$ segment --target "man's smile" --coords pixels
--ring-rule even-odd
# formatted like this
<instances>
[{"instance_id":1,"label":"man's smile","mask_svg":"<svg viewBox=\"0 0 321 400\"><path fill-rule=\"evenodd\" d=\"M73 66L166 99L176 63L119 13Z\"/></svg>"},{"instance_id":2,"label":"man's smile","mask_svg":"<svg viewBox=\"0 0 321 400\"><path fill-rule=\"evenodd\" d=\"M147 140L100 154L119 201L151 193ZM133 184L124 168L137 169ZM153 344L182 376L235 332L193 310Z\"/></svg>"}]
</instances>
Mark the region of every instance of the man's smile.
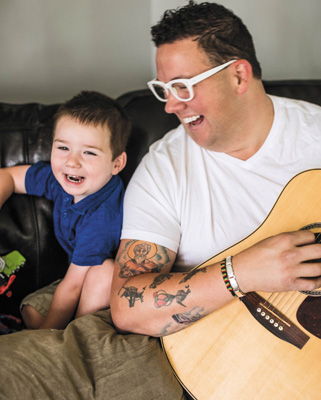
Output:
<instances>
[{"instance_id":1,"label":"man's smile","mask_svg":"<svg viewBox=\"0 0 321 400\"><path fill-rule=\"evenodd\" d=\"M195 116L184 118L182 118L182 120L185 124L189 124L192 127L196 126L202 123L204 119L205 118L201 115L195 115Z\"/></svg>"},{"instance_id":2,"label":"man's smile","mask_svg":"<svg viewBox=\"0 0 321 400\"><path fill-rule=\"evenodd\" d=\"M200 119L200 115L198 115L194 116L185 118L183 118L183 122L188 124L189 123L190 123L197 120L199 117Z\"/></svg>"}]
</instances>

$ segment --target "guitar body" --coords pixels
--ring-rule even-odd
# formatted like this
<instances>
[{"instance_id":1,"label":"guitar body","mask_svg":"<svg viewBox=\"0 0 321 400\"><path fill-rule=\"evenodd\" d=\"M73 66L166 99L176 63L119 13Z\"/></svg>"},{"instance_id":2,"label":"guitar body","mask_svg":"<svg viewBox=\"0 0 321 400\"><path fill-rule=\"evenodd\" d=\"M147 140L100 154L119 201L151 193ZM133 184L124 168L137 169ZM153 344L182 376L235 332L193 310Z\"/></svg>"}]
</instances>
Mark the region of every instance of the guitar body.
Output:
<instances>
[{"instance_id":1,"label":"guitar body","mask_svg":"<svg viewBox=\"0 0 321 400\"><path fill-rule=\"evenodd\" d=\"M161 339L163 348L177 378L193 398L200 400L312 400L321 399L321 338L305 329L297 320L297 310L306 302L307 296L298 292L281 293L280 308L288 304L286 316L310 338L301 349L273 335L253 317L243 303L236 299L218 311L214 312L185 329ZM244 240L220 253L197 267L198 268L220 261L227 256L236 254L262 240L282 232L298 230L307 225L321 222L320 196L321 192L321 170L317 169L303 172L292 179L284 189L269 215L260 227ZM320 333L321 327L321 297L307 297L314 302L314 330ZM266 300L270 293L259 293ZM304 308L304 313L311 307L309 305Z\"/></svg>"}]
</instances>

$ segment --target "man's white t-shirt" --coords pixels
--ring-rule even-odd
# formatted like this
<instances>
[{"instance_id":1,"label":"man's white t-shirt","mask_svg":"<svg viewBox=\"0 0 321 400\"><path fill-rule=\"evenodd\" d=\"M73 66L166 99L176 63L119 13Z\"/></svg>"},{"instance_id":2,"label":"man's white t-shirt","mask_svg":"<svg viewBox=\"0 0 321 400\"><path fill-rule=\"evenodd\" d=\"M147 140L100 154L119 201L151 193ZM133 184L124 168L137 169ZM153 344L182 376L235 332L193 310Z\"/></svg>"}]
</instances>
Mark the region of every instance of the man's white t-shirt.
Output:
<instances>
[{"instance_id":1,"label":"man's white t-shirt","mask_svg":"<svg viewBox=\"0 0 321 400\"><path fill-rule=\"evenodd\" d=\"M125 196L122 238L149 241L166 247L178 253L175 265L175 271L188 270L250 235L265 219L287 182L298 173L308 169L321 168L321 107L305 102L271 96L274 108L274 121L270 132L265 142L258 152L246 161L239 160L224 153L213 152L200 147L186 134L182 125L167 134L160 140L154 143L138 167L128 186Z\"/></svg>"}]
</instances>

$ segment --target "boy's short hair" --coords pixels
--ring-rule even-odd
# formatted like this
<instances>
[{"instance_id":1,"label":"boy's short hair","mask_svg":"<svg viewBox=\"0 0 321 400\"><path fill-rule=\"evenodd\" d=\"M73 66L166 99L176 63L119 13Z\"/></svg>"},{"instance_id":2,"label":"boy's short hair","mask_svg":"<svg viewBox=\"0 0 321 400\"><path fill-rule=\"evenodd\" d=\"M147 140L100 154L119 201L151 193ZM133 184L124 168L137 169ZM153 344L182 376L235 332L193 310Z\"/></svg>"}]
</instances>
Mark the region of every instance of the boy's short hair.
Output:
<instances>
[{"instance_id":1,"label":"boy's short hair","mask_svg":"<svg viewBox=\"0 0 321 400\"><path fill-rule=\"evenodd\" d=\"M180 8L166 11L160 21L151 28L152 39L157 47L166 43L172 43L178 40L193 38L198 42L199 46L207 55L213 66L224 63L233 59L245 59L251 64L254 77L261 79L262 71L259 63L257 59L252 37L242 20L231 11L219 4L207 2L203 2L198 4L193 1L189 1L189 4Z\"/></svg>"},{"instance_id":2,"label":"boy's short hair","mask_svg":"<svg viewBox=\"0 0 321 400\"><path fill-rule=\"evenodd\" d=\"M70 117L81 124L85 125L102 126L102 127L107 126L110 131L110 144L113 160L126 150L127 143L131 128L131 123L125 111L115 100L104 94L94 91L83 91L61 105L55 115L54 130L59 120L63 117Z\"/></svg>"}]
</instances>

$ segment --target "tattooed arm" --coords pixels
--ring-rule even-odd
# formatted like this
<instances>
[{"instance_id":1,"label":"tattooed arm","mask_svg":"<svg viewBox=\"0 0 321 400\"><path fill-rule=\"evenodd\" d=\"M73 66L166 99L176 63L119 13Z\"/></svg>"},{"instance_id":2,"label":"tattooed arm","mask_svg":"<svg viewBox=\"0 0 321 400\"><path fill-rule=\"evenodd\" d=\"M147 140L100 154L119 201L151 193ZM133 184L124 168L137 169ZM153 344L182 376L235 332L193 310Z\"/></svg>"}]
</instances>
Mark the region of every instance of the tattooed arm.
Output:
<instances>
[{"instance_id":1,"label":"tattooed arm","mask_svg":"<svg viewBox=\"0 0 321 400\"><path fill-rule=\"evenodd\" d=\"M171 269L176 256L174 252L156 244L132 240L122 240L116 260L111 297L111 309L114 322L119 330L158 336L172 333L181 329L231 301L233 297L226 288L222 276L220 267L218 263L193 270L188 273L172 273ZM321 287L321 263L307 263L306 260L316 260L321 258L321 245L315 242L315 235L309 231L302 230L295 232L284 233L263 240L251 247L233 256L233 264L239 285L245 293L255 291L275 292L305 290L314 290Z\"/></svg>"},{"instance_id":2,"label":"tattooed arm","mask_svg":"<svg viewBox=\"0 0 321 400\"><path fill-rule=\"evenodd\" d=\"M111 297L111 306L113 321L119 330L157 336L162 336L182 329L225 304L233 299L225 287L223 280L220 275L220 268L219 264L185 273L170 273L171 269L175 260L176 254L172 251L156 244L147 242L131 240L122 240L116 260Z\"/></svg>"},{"instance_id":3,"label":"tattooed arm","mask_svg":"<svg viewBox=\"0 0 321 400\"><path fill-rule=\"evenodd\" d=\"M174 252L156 244L132 240L122 240L116 259L111 296L111 308L113 320L117 328L122 331L161 336L180 330L231 301L233 297L225 286L218 263L191 271L187 273L172 273L171 269L176 256ZM292 290L313 290L321 286L321 263L307 263L302 261L321 258L321 244L314 244L314 234L303 230L274 236L264 240L234 256L233 262L239 285L245 293L255 291L278 292Z\"/></svg>"}]
</instances>

